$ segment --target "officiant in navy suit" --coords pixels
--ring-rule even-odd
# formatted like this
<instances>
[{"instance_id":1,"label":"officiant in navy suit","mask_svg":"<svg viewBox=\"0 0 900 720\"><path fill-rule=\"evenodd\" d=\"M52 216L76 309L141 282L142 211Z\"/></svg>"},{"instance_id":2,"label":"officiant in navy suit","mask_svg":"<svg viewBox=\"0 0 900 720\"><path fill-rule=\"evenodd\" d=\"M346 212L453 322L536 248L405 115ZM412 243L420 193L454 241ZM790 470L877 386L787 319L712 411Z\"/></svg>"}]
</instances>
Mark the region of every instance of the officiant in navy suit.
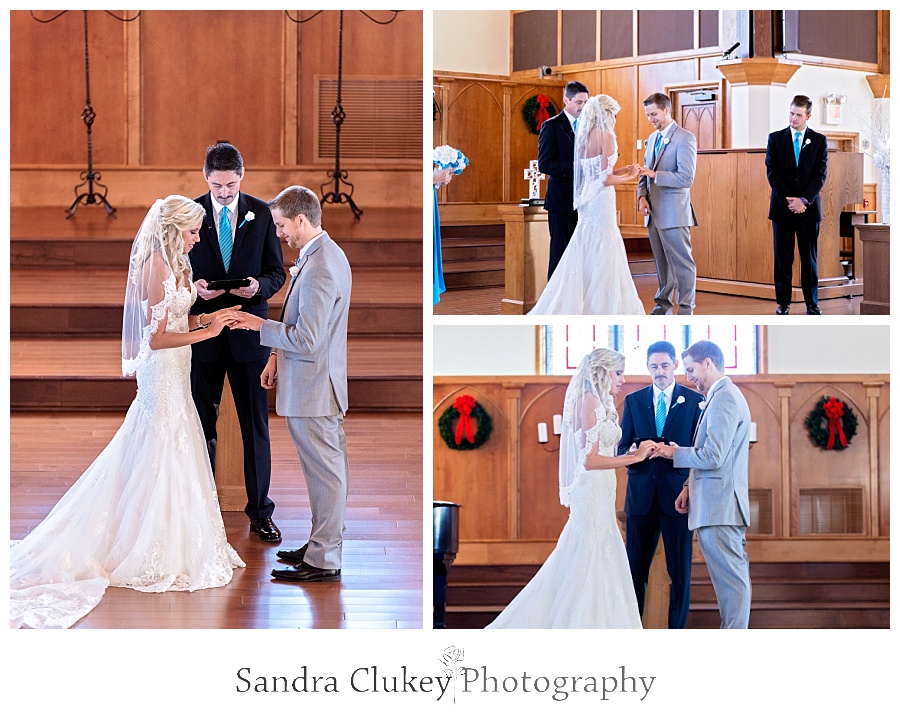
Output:
<instances>
[{"instance_id":1,"label":"officiant in navy suit","mask_svg":"<svg viewBox=\"0 0 900 720\"><path fill-rule=\"evenodd\" d=\"M774 239L774 285L777 305L776 314L785 315L790 313L795 236L800 260L802 289L807 315L822 315L818 305L817 240L822 215L819 200L819 194L825 182L827 173L827 140L825 136L810 129L807 124L811 114L812 102L807 96L797 95L790 104L789 127L769 134L766 152L767 179L771 187L769 218L772 222Z\"/></svg>"},{"instance_id":2,"label":"officiant in navy suit","mask_svg":"<svg viewBox=\"0 0 900 720\"><path fill-rule=\"evenodd\" d=\"M573 195L575 130L578 118L588 98L588 88L580 82L570 81L564 88L564 109L555 116L543 122L540 129L538 144L538 170L549 177L544 206L548 214L548 227L550 235L550 248L548 272L548 281L558 264L578 223L578 215L574 208Z\"/></svg>"},{"instance_id":3,"label":"officiant in navy suit","mask_svg":"<svg viewBox=\"0 0 900 720\"><path fill-rule=\"evenodd\" d=\"M661 534L663 539L668 574L671 580L668 620L668 628L685 628L688 621L693 533L688 528L687 518L675 510L675 501L683 489L690 470L675 468L671 459L653 458L629 465L625 503L626 523L626 550L640 612L643 612L650 567ZM665 443L674 442L680 446L690 446L701 414L699 403L704 399L701 394L675 382L674 377L678 364L675 347L666 340L650 344L647 351L647 366L652 379L652 385L626 395L622 417L622 433L618 454L625 454L631 445L647 439L662 439Z\"/></svg>"},{"instance_id":4,"label":"officiant in navy suit","mask_svg":"<svg viewBox=\"0 0 900 720\"><path fill-rule=\"evenodd\" d=\"M240 304L243 311L267 319L268 301L284 284L286 276L281 247L267 202L239 191L245 168L238 148L226 142L220 142L207 149L203 173L211 191L195 199L206 211L199 240L189 254L198 298L190 313L202 327L206 313ZM215 472L216 420L227 373L241 430L244 453L244 475L248 501L245 510L250 520L250 530L266 542L278 542L282 535L273 520L274 503L268 496L271 472L271 455L268 424L268 395L259 380L269 357L270 349L261 345L258 332L224 330L219 336L193 345L191 376L192 392L209 450L212 467ZM249 285L228 290L210 290L208 281L249 279Z\"/></svg>"}]
</instances>

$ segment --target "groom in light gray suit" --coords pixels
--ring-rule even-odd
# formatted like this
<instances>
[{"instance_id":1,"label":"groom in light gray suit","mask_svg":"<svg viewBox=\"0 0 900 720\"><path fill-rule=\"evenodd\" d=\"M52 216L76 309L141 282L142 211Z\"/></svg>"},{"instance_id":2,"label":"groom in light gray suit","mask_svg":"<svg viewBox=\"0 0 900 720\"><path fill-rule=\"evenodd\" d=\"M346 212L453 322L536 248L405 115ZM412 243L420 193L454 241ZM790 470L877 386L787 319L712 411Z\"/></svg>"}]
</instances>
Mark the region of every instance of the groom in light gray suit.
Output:
<instances>
[{"instance_id":1,"label":"groom in light gray suit","mask_svg":"<svg viewBox=\"0 0 900 720\"><path fill-rule=\"evenodd\" d=\"M237 327L260 330L260 343L273 349L260 381L265 389L277 388L276 412L286 418L289 432L299 454L312 511L312 528L307 544L297 550L278 550L278 557L296 565L289 569L276 569L271 572L278 579L296 582L336 582L340 580L342 541L349 476L346 441L342 425L348 405L347 384L347 332L351 287L351 269L343 251L321 228L321 207L315 194L305 187L291 186L268 203L278 236L299 252L286 298L281 323L243 314Z\"/></svg>"},{"instance_id":2,"label":"groom in light gray suit","mask_svg":"<svg viewBox=\"0 0 900 720\"><path fill-rule=\"evenodd\" d=\"M748 474L748 456L751 418L746 400L738 389L724 373L724 358L721 349L711 341L698 341L682 353L686 376L707 396L692 448L659 445L658 455L672 459L674 467L691 468L692 472L675 504L677 512L688 513L689 529L695 530L710 574L720 611L722 628L747 628L749 624L751 588L745 533L749 523Z\"/></svg>"},{"instance_id":3,"label":"groom in light gray suit","mask_svg":"<svg viewBox=\"0 0 900 720\"><path fill-rule=\"evenodd\" d=\"M672 102L666 94L654 93L643 102L646 115L655 129L645 144L644 166L641 170L638 186L638 209L647 221L648 233L657 270L659 286L652 315L672 315L674 290L679 314L693 314L696 286L696 266L692 255L690 227L698 225L689 195L696 168L697 145L695 136L675 123L671 115Z\"/></svg>"}]
</instances>

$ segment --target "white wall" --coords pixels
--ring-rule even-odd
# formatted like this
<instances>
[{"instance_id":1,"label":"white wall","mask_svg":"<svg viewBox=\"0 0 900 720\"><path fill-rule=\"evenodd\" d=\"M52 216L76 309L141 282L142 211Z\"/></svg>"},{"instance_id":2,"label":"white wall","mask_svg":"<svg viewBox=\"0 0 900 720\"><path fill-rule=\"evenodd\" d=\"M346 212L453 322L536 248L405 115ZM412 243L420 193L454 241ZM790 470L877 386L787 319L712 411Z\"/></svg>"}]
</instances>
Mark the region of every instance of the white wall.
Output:
<instances>
[{"instance_id":1,"label":"white wall","mask_svg":"<svg viewBox=\"0 0 900 720\"><path fill-rule=\"evenodd\" d=\"M815 326L790 324L768 326L768 358L769 372L774 374L861 373L890 373L888 327L881 325L827 325ZM494 325L490 326L434 326L434 375L535 375L536 350L535 327L528 325Z\"/></svg>"},{"instance_id":2,"label":"white wall","mask_svg":"<svg viewBox=\"0 0 900 720\"><path fill-rule=\"evenodd\" d=\"M440 71L465 72L508 76L510 72L510 11L444 11L434 10L433 15L434 41L433 48L433 69Z\"/></svg>"},{"instance_id":3,"label":"white wall","mask_svg":"<svg viewBox=\"0 0 900 720\"><path fill-rule=\"evenodd\" d=\"M536 375L536 331L534 325L438 326L433 327L434 362L434 375Z\"/></svg>"}]
</instances>

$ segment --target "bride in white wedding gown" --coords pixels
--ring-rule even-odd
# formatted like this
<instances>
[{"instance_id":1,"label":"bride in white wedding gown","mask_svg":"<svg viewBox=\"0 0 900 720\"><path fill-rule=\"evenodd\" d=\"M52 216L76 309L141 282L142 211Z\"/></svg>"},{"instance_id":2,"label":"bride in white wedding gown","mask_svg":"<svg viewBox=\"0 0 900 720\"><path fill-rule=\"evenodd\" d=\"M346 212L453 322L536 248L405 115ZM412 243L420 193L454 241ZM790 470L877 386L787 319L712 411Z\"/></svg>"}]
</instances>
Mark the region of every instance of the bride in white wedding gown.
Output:
<instances>
[{"instance_id":1,"label":"bride in white wedding gown","mask_svg":"<svg viewBox=\"0 0 900 720\"><path fill-rule=\"evenodd\" d=\"M614 131L615 119L620 107L612 97L602 94L589 98L578 120L578 129L575 141L573 190L574 206L578 213L578 223L559 264L529 315L600 315L645 314L631 275L622 237L617 224L615 185L635 181L640 167L634 164L614 171L618 155Z\"/></svg>"},{"instance_id":2,"label":"bride in white wedding gown","mask_svg":"<svg viewBox=\"0 0 900 720\"><path fill-rule=\"evenodd\" d=\"M187 253L198 239L204 212L200 204L175 195L156 201L143 222L132 249L123 320L123 374L137 376L138 391L121 427L108 445L43 520L22 541L12 543L10 554L10 627L68 628L99 603L107 586L126 587L145 592L186 591L223 586L231 581L233 568L245 565L227 541L205 443L190 389L191 344L218 335L232 318L233 307L197 317L189 332L189 312L195 295Z\"/></svg>"},{"instance_id":3,"label":"bride in white wedding gown","mask_svg":"<svg viewBox=\"0 0 900 720\"><path fill-rule=\"evenodd\" d=\"M621 434L614 399L624 381L624 357L612 349L596 349L583 359L566 392L560 446L560 497L562 504L570 507L570 515L554 550L537 573L488 628L536 629L541 628L641 628L641 621L623 540L616 522L616 468L629 465L653 456L656 444L648 440L632 453L616 457L615 453Z\"/></svg>"}]
</instances>

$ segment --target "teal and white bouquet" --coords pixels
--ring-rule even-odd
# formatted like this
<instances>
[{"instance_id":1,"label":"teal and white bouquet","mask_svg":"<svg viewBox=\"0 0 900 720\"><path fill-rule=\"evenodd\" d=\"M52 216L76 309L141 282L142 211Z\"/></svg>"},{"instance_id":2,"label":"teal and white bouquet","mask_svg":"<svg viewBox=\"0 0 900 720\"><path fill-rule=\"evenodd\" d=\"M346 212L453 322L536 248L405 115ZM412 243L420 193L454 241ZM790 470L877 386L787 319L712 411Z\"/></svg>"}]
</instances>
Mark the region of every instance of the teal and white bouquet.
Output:
<instances>
[{"instance_id":1,"label":"teal and white bouquet","mask_svg":"<svg viewBox=\"0 0 900 720\"><path fill-rule=\"evenodd\" d=\"M449 168L451 169L454 175L460 175L470 162L467 157L459 150L447 145L443 145L433 149L433 164L443 170Z\"/></svg>"}]
</instances>

